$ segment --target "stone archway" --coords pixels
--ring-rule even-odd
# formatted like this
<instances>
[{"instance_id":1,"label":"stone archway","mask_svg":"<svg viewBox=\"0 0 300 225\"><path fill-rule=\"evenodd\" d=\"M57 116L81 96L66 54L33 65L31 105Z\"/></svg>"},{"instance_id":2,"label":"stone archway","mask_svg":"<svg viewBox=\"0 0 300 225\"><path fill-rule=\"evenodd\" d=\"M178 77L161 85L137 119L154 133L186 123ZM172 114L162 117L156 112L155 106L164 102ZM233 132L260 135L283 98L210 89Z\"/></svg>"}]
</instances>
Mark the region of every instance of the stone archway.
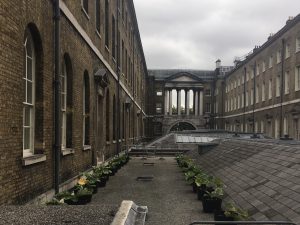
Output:
<instances>
[{"instance_id":1,"label":"stone archway","mask_svg":"<svg viewBox=\"0 0 300 225\"><path fill-rule=\"evenodd\" d=\"M171 126L170 130L169 128L169 133L173 131L177 131L192 130L196 130L196 126L189 122L185 121L179 121L177 122Z\"/></svg>"}]
</instances>

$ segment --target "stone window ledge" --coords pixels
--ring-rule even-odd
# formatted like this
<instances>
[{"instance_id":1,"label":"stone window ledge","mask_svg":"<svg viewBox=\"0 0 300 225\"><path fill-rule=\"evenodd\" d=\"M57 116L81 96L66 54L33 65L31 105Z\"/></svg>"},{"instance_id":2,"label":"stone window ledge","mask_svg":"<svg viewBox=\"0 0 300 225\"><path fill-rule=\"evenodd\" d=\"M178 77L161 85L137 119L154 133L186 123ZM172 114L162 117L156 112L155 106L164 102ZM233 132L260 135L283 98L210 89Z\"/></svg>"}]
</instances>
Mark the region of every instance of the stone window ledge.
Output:
<instances>
[{"instance_id":1,"label":"stone window ledge","mask_svg":"<svg viewBox=\"0 0 300 225\"><path fill-rule=\"evenodd\" d=\"M91 146L89 145L84 145L83 147L83 151L86 151L91 150Z\"/></svg>"},{"instance_id":2,"label":"stone window ledge","mask_svg":"<svg viewBox=\"0 0 300 225\"><path fill-rule=\"evenodd\" d=\"M74 149L70 148L66 148L61 150L61 154L64 156L70 155L75 153Z\"/></svg>"},{"instance_id":3,"label":"stone window ledge","mask_svg":"<svg viewBox=\"0 0 300 225\"><path fill-rule=\"evenodd\" d=\"M46 155L42 154L35 154L37 155L33 155L22 159L22 165L24 166L28 166L34 164L35 164L46 161Z\"/></svg>"}]
</instances>

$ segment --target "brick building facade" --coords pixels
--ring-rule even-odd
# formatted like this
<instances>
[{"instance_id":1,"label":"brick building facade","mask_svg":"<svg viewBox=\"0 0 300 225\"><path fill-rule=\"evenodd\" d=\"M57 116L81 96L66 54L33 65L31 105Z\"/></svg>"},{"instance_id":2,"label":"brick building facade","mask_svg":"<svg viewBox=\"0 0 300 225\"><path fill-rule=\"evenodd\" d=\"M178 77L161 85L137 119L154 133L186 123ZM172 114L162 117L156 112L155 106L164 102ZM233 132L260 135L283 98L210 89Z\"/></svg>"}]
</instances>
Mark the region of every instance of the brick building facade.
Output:
<instances>
[{"instance_id":1,"label":"brick building facade","mask_svg":"<svg viewBox=\"0 0 300 225\"><path fill-rule=\"evenodd\" d=\"M270 137L277 138L288 135L294 139L300 140L299 132L300 126L299 117L300 113L299 109L300 71L300 15L289 19L284 27L275 34L270 36L267 42L260 47L257 47L241 61L237 61L236 67L217 85L217 89L223 90L224 96L223 102L224 106L224 113L216 115L217 124L223 124L223 128L233 131L254 132L264 133Z\"/></svg>"},{"instance_id":2,"label":"brick building facade","mask_svg":"<svg viewBox=\"0 0 300 225\"><path fill-rule=\"evenodd\" d=\"M145 93L147 70L134 9L133 1L102 0L88 1L59 0L60 17L53 12L56 1L27 0L29 1L1 1L0 6L1 51L0 76L0 151L1 155L0 178L1 185L0 204L9 203L22 203L54 188L55 134L59 129L60 140L59 183L61 184L89 169L95 164L107 159L144 137L145 105ZM55 25L54 18L58 18L60 27L59 43L60 69L60 128L55 129L55 57Z\"/></svg>"}]
</instances>

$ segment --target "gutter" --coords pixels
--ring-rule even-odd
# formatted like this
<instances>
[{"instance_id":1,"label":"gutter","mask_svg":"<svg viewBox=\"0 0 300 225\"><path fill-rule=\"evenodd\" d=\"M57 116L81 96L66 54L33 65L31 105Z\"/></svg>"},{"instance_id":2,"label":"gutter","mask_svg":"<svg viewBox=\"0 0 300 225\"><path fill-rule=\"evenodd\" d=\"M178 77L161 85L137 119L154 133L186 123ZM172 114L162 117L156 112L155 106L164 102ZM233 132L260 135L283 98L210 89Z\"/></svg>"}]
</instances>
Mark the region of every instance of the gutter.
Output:
<instances>
[{"instance_id":1,"label":"gutter","mask_svg":"<svg viewBox=\"0 0 300 225\"><path fill-rule=\"evenodd\" d=\"M54 130L54 137L55 141L54 146L54 185L55 193L59 193L59 187L60 179L59 175L60 163L61 141L60 116L61 118L60 111L61 102L60 95L60 76L59 78L60 70L60 7L59 0L53 0L54 24L54 65L55 69L54 80L54 86L55 91L54 98Z\"/></svg>"}]
</instances>

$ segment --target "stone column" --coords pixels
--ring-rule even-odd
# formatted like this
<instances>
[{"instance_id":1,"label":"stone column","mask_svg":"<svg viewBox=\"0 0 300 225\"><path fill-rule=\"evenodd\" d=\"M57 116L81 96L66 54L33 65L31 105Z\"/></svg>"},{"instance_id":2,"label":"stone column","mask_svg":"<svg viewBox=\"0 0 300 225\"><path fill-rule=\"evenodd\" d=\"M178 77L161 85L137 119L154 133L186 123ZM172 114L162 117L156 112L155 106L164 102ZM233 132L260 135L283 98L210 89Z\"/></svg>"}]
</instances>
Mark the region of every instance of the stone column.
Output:
<instances>
[{"instance_id":1,"label":"stone column","mask_svg":"<svg viewBox=\"0 0 300 225\"><path fill-rule=\"evenodd\" d=\"M178 102L177 100L178 115L181 115L181 90L179 90L181 89L177 90L177 98Z\"/></svg>"},{"instance_id":2,"label":"stone column","mask_svg":"<svg viewBox=\"0 0 300 225\"><path fill-rule=\"evenodd\" d=\"M189 104L190 106L190 90L187 90L187 99L186 97L187 101L187 105L186 103L187 108L187 112L186 115L190 115Z\"/></svg>"},{"instance_id":3,"label":"stone column","mask_svg":"<svg viewBox=\"0 0 300 225\"><path fill-rule=\"evenodd\" d=\"M204 112L203 108L204 110L203 106L204 108L203 103L203 91L200 91L199 96L199 107L200 111L199 109L199 115L202 116L203 116L203 110Z\"/></svg>"},{"instance_id":4,"label":"stone column","mask_svg":"<svg viewBox=\"0 0 300 225\"><path fill-rule=\"evenodd\" d=\"M169 91L167 90L165 90L165 98L164 105L165 115L168 115L168 97Z\"/></svg>"},{"instance_id":5,"label":"stone column","mask_svg":"<svg viewBox=\"0 0 300 225\"><path fill-rule=\"evenodd\" d=\"M198 92L196 89L195 94L195 102L194 100L195 104L195 108L194 106L195 110L195 115L197 116L198 115L199 107Z\"/></svg>"},{"instance_id":6,"label":"stone column","mask_svg":"<svg viewBox=\"0 0 300 225\"><path fill-rule=\"evenodd\" d=\"M169 94L169 115L172 115L172 89L170 89Z\"/></svg>"}]
</instances>

